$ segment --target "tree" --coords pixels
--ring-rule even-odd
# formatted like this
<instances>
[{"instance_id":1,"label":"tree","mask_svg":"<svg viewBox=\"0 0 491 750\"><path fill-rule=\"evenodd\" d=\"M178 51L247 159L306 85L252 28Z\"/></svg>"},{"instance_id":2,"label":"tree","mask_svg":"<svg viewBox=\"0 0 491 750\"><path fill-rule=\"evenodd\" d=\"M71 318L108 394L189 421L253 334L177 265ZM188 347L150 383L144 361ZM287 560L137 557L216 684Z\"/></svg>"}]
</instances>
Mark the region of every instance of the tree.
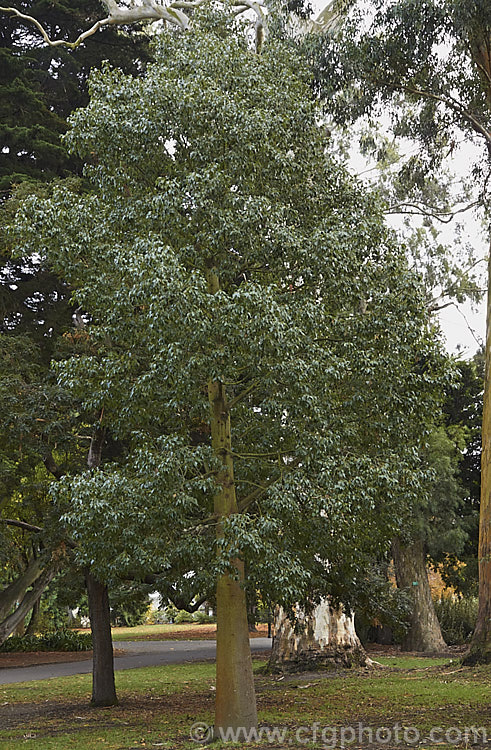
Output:
<instances>
[{"instance_id":1,"label":"tree","mask_svg":"<svg viewBox=\"0 0 491 750\"><path fill-rule=\"evenodd\" d=\"M183 570L199 592L216 583L218 619L216 733L231 727L245 731L256 723L243 579L243 559L260 590L287 607L342 590L348 606L358 583L365 554L396 524L401 500L420 490L418 460L412 449L434 397L428 383L440 381L444 365L427 324L418 284L382 221L376 198L364 192L328 152L299 59L273 41L259 58L227 18L203 13L192 34L161 33L155 41L156 61L139 80L107 67L92 77L90 106L75 113L67 143L83 159L94 190L81 196L60 187L49 201L27 200L19 213L17 227L27 248L35 247L65 274L84 310L90 311L92 352L59 365L59 379L87 408L96 409L129 449L125 463L61 481L56 499L79 544L78 559L108 582L116 573ZM423 388L420 363L425 360Z\"/></svg>"},{"instance_id":2,"label":"tree","mask_svg":"<svg viewBox=\"0 0 491 750\"><path fill-rule=\"evenodd\" d=\"M296 613L295 623L291 620L283 609L279 608L275 618L275 634L269 666L273 671L295 671L329 669L367 664L366 654L356 633L353 614L346 614L341 607L333 607L327 599L323 599L312 612L306 613L302 611Z\"/></svg>"},{"instance_id":3,"label":"tree","mask_svg":"<svg viewBox=\"0 0 491 750\"><path fill-rule=\"evenodd\" d=\"M447 390L444 406L444 419L448 430L460 434L462 444L457 473L457 480L463 491L464 501L460 510L458 527L463 531L464 543L450 554L443 555L437 550L432 550L432 558L442 566L442 574L447 585L451 586L462 596L478 596L478 555L480 483L482 406L484 371L484 356L481 350L469 361L458 362L459 380Z\"/></svg>"},{"instance_id":4,"label":"tree","mask_svg":"<svg viewBox=\"0 0 491 750\"><path fill-rule=\"evenodd\" d=\"M393 555L396 580L398 587L409 591L411 596L411 608L407 632L402 642L402 649L409 651L433 652L445 651L446 647L433 603L427 573L427 555L423 539L419 538L409 543L404 544L397 536L393 543Z\"/></svg>"},{"instance_id":5,"label":"tree","mask_svg":"<svg viewBox=\"0 0 491 750\"><path fill-rule=\"evenodd\" d=\"M392 104L394 134L417 138L424 147L412 161L413 178L420 181L440 163L443 156L451 154L462 133L474 142L484 144L484 155L473 169L474 178L479 178L481 187L480 203L487 207L486 195L491 149L491 60L490 56L491 12L489 3L464 0L449 0L445 3L400 1L395 3L376 3L368 27L363 27L360 12L366 17L366 8L356 11L344 25L342 35L324 37L319 44L317 75L318 86L340 118L361 116L380 105ZM490 315L488 302L485 387L482 432L482 470L479 549L479 613L468 662L489 661L491 649L491 457L489 448L491 429L491 387L488 380L491 363ZM354 3L331 5L339 31L343 15ZM405 112L400 108L403 101L409 105ZM491 278L491 266L488 267L488 283Z\"/></svg>"},{"instance_id":6,"label":"tree","mask_svg":"<svg viewBox=\"0 0 491 750\"><path fill-rule=\"evenodd\" d=\"M90 429L91 413L80 414L80 406L68 400L56 385L50 367L51 359L67 356L70 341L76 349L82 338L72 319L75 310L70 300L70 290L61 276L57 276L36 254L12 259L7 237L1 235L0 328L4 342L1 396L5 440L1 446L1 477L4 482L3 516L10 522L4 525L6 548L12 551L11 559L5 559L5 588L0 597L7 607L2 625L2 638L6 638L18 621L21 625L26 613L23 604L10 613L15 601L9 594L23 582L28 586L25 592L26 601L33 601L33 592L28 590L34 570L38 575L33 589L39 597L53 575L49 551L63 536L63 527L55 517L48 495L48 486L64 472L69 464L72 472L83 466L88 444L74 436ZM65 47L50 48L38 44L32 33L32 23L19 16L9 18L4 15L0 35L1 100L2 113L0 167L2 225L6 224L18 201L31 192L48 190L42 183L81 172L81 162L69 156L60 139L67 126L66 118L74 108L85 105L88 101L87 80L91 68L99 65L108 55L124 70L137 74L143 70L148 57L147 37L127 29L106 28L86 47L80 47L75 55ZM18 5L23 13L39 15L50 34L62 29L65 36L78 36L88 23L94 23L100 11L100 2L48 3L29 0ZM106 683L98 678L94 680L93 703L108 704L108 692L99 688ZM29 377L25 378L19 363L23 358L29 366ZM94 637L96 653L108 651L99 645L96 633ZM12 522L29 523L20 530ZM52 527L59 527L53 541ZM66 555L62 565L70 564Z\"/></svg>"}]
</instances>

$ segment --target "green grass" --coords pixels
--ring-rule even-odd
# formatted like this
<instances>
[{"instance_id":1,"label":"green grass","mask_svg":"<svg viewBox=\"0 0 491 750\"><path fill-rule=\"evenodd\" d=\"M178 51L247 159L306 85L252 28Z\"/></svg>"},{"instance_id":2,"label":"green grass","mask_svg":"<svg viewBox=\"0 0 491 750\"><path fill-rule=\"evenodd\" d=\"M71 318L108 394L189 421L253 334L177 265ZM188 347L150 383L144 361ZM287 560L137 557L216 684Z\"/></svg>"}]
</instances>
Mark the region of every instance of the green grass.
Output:
<instances>
[{"instance_id":1,"label":"green grass","mask_svg":"<svg viewBox=\"0 0 491 750\"><path fill-rule=\"evenodd\" d=\"M90 674L0 687L0 750L16 750L20 747L36 750L132 750L139 748L161 747L165 750L190 750L200 746L189 741L189 729L196 720L212 723L214 694L214 664L204 663L118 671L116 677L120 706L102 709L88 708L91 686ZM331 747L319 738L314 746L303 733L301 744L294 741L297 727L310 727L315 722L330 728L328 738L342 727L355 727L360 723L366 728L391 727L416 727L421 734L421 744L412 746L428 750L435 746L425 740L432 727L486 727L491 740L491 667L463 668L457 663L443 660L384 658L386 662L400 661L396 669L365 670L342 677L319 675L281 679L257 673L258 705L261 725L284 727L288 734L285 741L229 745L227 747L312 748ZM12 704L21 721L8 730L2 720L5 703ZM460 745L440 743L439 748L459 747ZM354 743L346 747L359 747Z\"/></svg>"},{"instance_id":2,"label":"green grass","mask_svg":"<svg viewBox=\"0 0 491 750\"><path fill-rule=\"evenodd\" d=\"M457 662L449 658L413 657L389 657L382 657L376 656L375 661L382 665L396 668L411 669L417 668L424 669L433 666L441 666Z\"/></svg>"},{"instance_id":3,"label":"green grass","mask_svg":"<svg viewBox=\"0 0 491 750\"><path fill-rule=\"evenodd\" d=\"M144 640L149 638L154 639L161 637L165 639L173 636L185 635L187 631L202 631L204 637L210 632L210 625L201 625L197 623L183 623L181 624L167 624L145 625L130 627L122 627L112 628L112 636L114 641L125 640Z\"/></svg>"}]
</instances>

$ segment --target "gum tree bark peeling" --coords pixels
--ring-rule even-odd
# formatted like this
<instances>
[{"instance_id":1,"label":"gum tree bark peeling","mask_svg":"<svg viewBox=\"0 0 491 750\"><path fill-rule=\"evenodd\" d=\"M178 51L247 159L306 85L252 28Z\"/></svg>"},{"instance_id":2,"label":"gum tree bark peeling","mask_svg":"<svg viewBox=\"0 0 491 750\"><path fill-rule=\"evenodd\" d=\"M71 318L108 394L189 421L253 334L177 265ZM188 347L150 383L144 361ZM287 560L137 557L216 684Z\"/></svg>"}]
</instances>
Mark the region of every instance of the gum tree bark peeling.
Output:
<instances>
[{"instance_id":1,"label":"gum tree bark peeling","mask_svg":"<svg viewBox=\"0 0 491 750\"><path fill-rule=\"evenodd\" d=\"M346 613L342 607L333 607L327 599L323 599L309 616L302 612L296 613L299 621L296 629L282 608L278 609L275 619L275 636L269 668L273 671L295 671L344 668L356 665L364 666L367 662L366 654L355 630L354 615Z\"/></svg>"}]
</instances>

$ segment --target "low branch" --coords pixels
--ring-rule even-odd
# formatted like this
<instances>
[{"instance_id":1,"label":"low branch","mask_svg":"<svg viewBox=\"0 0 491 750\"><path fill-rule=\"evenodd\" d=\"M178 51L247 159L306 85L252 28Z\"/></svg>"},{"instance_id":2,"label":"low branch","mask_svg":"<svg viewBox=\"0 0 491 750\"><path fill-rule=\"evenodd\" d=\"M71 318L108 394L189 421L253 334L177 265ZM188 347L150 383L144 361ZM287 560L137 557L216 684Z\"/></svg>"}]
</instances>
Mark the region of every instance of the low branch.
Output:
<instances>
[{"instance_id":1,"label":"low branch","mask_svg":"<svg viewBox=\"0 0 491 750\"><path fill-rule=\"evenodd\" d=\"M192 614L197 611L202 604L207 600L207 596L203 596L197 600L194 604L189 604L182 598L175 594L170 595L166 592L164 592L168 599L177 609L185 611Z\"/></svg>"},{"instance_id":2,"label":"low branch","mask_svg":"<svg viewBox=\"0 0 491 750\"><path fill-rule=\"evenodd\" d=\"M50 566L45 569L33 584L32 588L24 595L22 600L14 612L4 619L0 624L0 644L4 643L8 637L22 621L54 577L60 568L59 563Z\"/></svg>"}]
</instances>

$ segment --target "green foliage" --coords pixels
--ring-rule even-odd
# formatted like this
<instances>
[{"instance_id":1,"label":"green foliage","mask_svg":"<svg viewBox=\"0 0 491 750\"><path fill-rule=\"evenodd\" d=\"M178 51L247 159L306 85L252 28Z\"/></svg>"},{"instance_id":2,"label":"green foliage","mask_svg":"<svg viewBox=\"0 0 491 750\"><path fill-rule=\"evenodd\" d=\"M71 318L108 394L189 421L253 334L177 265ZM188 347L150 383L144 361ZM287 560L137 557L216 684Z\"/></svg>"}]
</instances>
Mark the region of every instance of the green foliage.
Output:
<instances>
[{"instance_id":1,"label":"green foliage","mask_svg":"<svg viewBox=\"0 0 491 750\"><path fill-rule=\"evenodd\" d=\"M267 598L287 604L326 593L350 602L365 588L366 558L396 530L406 501L420 494L425 472L416 449L448 367L437 346L438 332L427 324L421 287L384 224L378 198L362 189L328 150L303 65L287 47L272 41L260 59L248 49L247 36L226 17L198 13L192 34L161 33L155 43L156 62L138 79L107 66L91 78L91 105L73 115L67 143L85 162L93 193L78 194L59 186L48 200L33 198L22 203L14 236L30 251L38 251L67 276L77 302L91 314L89 350L58 365L58 380L88 412L95 412L129 448L124 460L80 476L67 476L57 485L56 500L76 542L78 563L91 566L107 581L128 573L160 572L155 588L163 592L175 586L189 602L197 592L206 594L238 553L246 559L250 576ZM223 535L217 539L212 511L219 463L211 448L207 383L215 379L226 385L231 410L235 484L241 512L223 521ZM219 291L209 294L210 272L218 278Z\"/></svg>"},{"instance_id":2,"label":"green foliage","mask_svg":"<svg viewBox=\"0 0 491 750\"><path fill-rule=\"evenodd\" d=\"M411 609L411 599L407 591L394 587L393 581L388 578L387 572L388 565L376 567L371 567L366 578L366 589L363 596L359 600L359 604L355 613L355 620L356 632L364 645L374 640L377 634L376 629L380 627L387 628L390 633L390 639L396 643L400 643L408 628L408 619Z\"/></svg>"},{"instance_id":3,"label":"green foliage","mask_svg":"<svg viewBox=\"0 0 491 750\"><path fill-rule=\"evenodd\" d=\"M209 624L215 622L215 618L211 615L203 611L199 610L193 613L194 621L200 624Z\"/></svg>"},{"instance_id":4,"label":"green foliage","mask_svg":"<svg viewBox=\"0 0 491 750\"><path fill-rule=\"evenodd\" d=\"M439 558L443 577L447 585L467 597L477 595L478 572L477 568L481 467L481 433L484 375L483 353L479 351L471 361L462 361L458 363L459 379L448 389L444 407L445 422L451 430L457 430L464 442L459 459L456 477L462 489L463 500L458 510L458 516L454 522L461 531L464 544L457 549L447 548L447 554Z\"/></svg>"},{"instance_id":5,"label":"green foliage","mask_svg":"<svg viewBox=\"0 0 491 750\"><path fill-rule=\"evenodd\" d=\"M372 134L384 129L384 138L366 138L365 149L375 161L378 182L391 213L406 214L404 234L409 237L409 251L436 300L428 303L437 310L444 296L462 302L466 297L478 302L482 297L482 277L475 252L462 237L462 225L454 219L454 237L450 246L438 236L439 229L467 206L488 206L489 147L491 128L491 89L488 76L483 71L489 69L489 19L478 3L456 0L419 2L404 0L363 3L355 1L344 5L345 16L336 33L312 36L306 42L306 53L313 62L315 87L325 102L327 116L353 133L353 121L363 122L363 130ZM476 158L459 156L460 143L474 143ZM380 144L398 155L388 168ZM465 162L469 168L455 177L456 164Z\"/></svg>"},{"instance_id":6,"label":"green foliage","mask_svg":"<svg viewBox=\"0 0 491 750\"><path fill-rule=\"evenodd\" d=\"M188 623L207 624L215 622L215 618L207 614L207 612L200 610L191 613L184 610L178 610L175 606L169 605L163 610L154 611L147 620L156 623Z\"/></svg>"},{"instance_id":7,"label":"green foliage","mask_svg":"<svg viewBox=\"0 0 491 750\"><path fill-rule=\"evenodd\" d=\"M478 602L477 597L468 597L456 598L449 596L445 596L435 602L435 609L441 628L445 642L449 645L460 645L468 642L474 631L477 618L478 606Z\"/></svg>"},{"instance_id":8,"label":"green foliage","mask_svg":"<svg viewBox=\"0 0 491 750\"><path fill-rule=\"evenodd\" d=\"M105 29L75 53L61 47L54 48L38 43L31 23L3 13L0 34L0 131L3 148L0 154L0 191L7 195L13 185L25 181L46 181L55 177L63 177L80 169L80 163L69 156L60 139L60 135L66 130L66 119L72 110L87 103L87 79L91 68L99 66L109 55L115 64L128 71L140 71L148 57L146 39L129 28L123 35L115 29ZM100 17L101 5L97 0L77 0L69 4L57 0L47 3L42 0L24 0L17 8L39 19L51 36L74 39Z\"/></svg>"},{"instance_id":9,"label":"green foliage","mask_svg":"<svg viewBox=\"0 0 491 750\"><path fill-rule=\"evenodd\" d=\"M390 102L400 107L393 120L395 134L407 137L419 136L427 150L415 156L412 162L412 179L423 181L428 167L439 162L451 146L451 134L455 124L475 134L477 125L490 122L486 98L487 82L476 67L469 65L474 45L489 34L489 16L481 14L477 3L464 0L440 2L433 0L423 3L406 0L391 3L382 1L373 4L369 24L362 22L367 10L351 3L354 9L341 34L334 38L325 37L319 44L316 73L318 85L331 102L334 114L342 120L367 113L375 106ZM401 107L404 99L411 104L411 110ZM473 113L474 120L465 113Z\"/></svg>"},{"instance_id":10,"label":"green foliage","mask_svg":"<svg viewBox=\"0 0 491 750\"><path fill-rule=\"evenodd\" d=\"M0 647L0 652L6 653L40 651L86 651L92 649L92 635L89 633L80 633L70 630L59 630L54 632L49 632L42 635L38 635L10 636Z\"/></svg>"},{"instance_id":11,"label":"green foliage","mask_svg":"<svg viewBox=\"0 0 491 750\"><path fill-rule=\"evenodd\" d=\"M191 623L196 621L192 613L190 613L184 610L179 610L174 618L174 622L177 624L184 623Z\"/></svg>"},{"instance_id":12,"label":"green foliage","mask_svg":"<svg viewBox=\"0 0 491 750\"><path fill-rule=\"evenodd\" d=\"M0 27L0 131L2 147L0 151L0 370L0 487L2 516L42 526L46 533L37 534L1 526L2 585L21 573L32 555L58 544L63 532L47 492L54 475L46 468L46 461L59 466L61 473L69 463L73 472L80 463L79 446L86 455L87 443L75 437L82 421L80 411L57 385L49 367L52 356L63 357L71 349L68 339L59 340L73 327L70 291L61 276L56 276L36 253L18 252L15 261L11 256L11 247L3 230L24 195L48 193L45 182L81 171L81 163L69 154L59 138L66 129L66 116L75 108L88 102L87 79L91 67L99 65L109 54L124 70L141 70L147 57L145 40L128 30L122 35L112 28L73 54L59 47L50 48L40 43L31 23L2 13ZM101 6L96 0L68 3L62 1L22 0L19 9L40 19L51 35L76 36L99 17ZM41 622L44 626L65 621L62 613L42 606Z\"/></svg>"},{"instance_id":13,"label":"green foliage","mask_svg":"<svg viewBox=\"0 0 491 750\"><path fill-rule=\"evenodd\" d=\"M149 606L148 592L145 586L143 590L137 586L122 585L110 591L110 597L111 619L113 625L132 627L143 624L146 621L149 610Z\"/></svg>"}]
</instances>

